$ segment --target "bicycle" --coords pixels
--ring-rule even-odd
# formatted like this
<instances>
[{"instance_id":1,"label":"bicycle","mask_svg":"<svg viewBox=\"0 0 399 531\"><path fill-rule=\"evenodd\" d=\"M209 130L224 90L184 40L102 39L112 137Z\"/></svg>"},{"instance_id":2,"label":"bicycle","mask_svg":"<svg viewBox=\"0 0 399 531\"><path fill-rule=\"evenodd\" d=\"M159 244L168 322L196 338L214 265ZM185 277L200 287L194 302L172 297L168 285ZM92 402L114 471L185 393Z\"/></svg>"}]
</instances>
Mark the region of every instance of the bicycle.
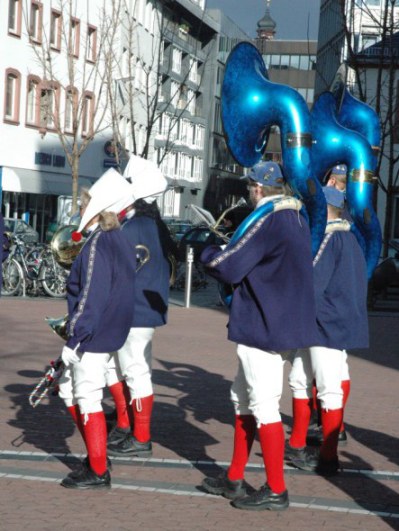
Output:
<instances>
[{"instance_id":1,"label":"bicycle","mask_svg":"<svg viewBox=\"0 0 399 531\"><path fill-rule=\"evenodd\" d=\"M42 244L36 248L27 249L23 241L18 236L12 235L12 243L9 256L2 264L3 276L2 294L6 296L18 295L22 292L28 292L34 295L38 295L41 288L49 296L58 298L66 296L66 284L68 272L62 268L56 263L49 247Z\"/></svg>"}]
</instances>

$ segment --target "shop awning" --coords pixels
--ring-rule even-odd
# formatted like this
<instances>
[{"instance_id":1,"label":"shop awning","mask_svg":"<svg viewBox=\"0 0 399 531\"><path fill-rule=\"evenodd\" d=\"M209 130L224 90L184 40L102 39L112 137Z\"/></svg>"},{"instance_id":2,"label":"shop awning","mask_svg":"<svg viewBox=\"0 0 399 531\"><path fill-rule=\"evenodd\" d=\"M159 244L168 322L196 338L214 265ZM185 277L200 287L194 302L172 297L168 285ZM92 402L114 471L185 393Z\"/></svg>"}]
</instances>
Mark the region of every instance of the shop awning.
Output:
<instances>
[{"instance_id":1,"label":"shop awning","mask_svg":"<svg viewBox=\"0 0 399 531\"><path fill-rule=\"evenodd\" d=\"M72 195L72 179L70 175L52 172L39 171L19 168L1 167L1 187L3 191L30 193L36 194L57 195ZM79 177L79 187L86 187L90 188L94 181L84 177Z\"/></svg>"}]
</instances>

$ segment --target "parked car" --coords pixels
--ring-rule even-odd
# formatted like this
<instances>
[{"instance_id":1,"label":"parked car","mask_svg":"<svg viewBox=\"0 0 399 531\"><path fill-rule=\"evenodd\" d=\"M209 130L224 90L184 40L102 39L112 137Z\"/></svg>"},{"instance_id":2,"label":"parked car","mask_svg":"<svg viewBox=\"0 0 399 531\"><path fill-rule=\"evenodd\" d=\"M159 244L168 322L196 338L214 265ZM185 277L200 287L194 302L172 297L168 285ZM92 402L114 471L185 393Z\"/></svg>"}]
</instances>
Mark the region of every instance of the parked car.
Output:
<instances>
[{"instance_id":1,"label":"parked car","mask_svg":"<svg viewBox=\"0 0 399 531\"><path fill-rule=\"evenodd\" d=\"M194 249L194 261L197 261L203 249L211 244L222 245L226 243L222 238L218 236L207 227L203 226L196 226L184 233L180 240L178 247L178 260L183 262L186 258L186 249L188 245Z\"/></svg>"},{"instance_id":2,"label":"parked car","mask_svg":"<svg viewBox=\"0 0 399 531\"><path fill-rule=\"evenodd\" d=\"M28 224L24 221L20 219L8 218L4 218L4 230L18 236L24 243L37 243L39 240L39 233Z\"/></svg>"},{"instance_id":3,"label":"parked car","mask_svg":"<svg viewBox=\"0 0 399 531\"><path fill-rule=\"evenodd\" d=\"M163 218L164 223L166 224L172 237L177 244L181 240L182 236L192 227L192 222L188 220L183 220L175 218Z\"/></svg>"}]
</instances>

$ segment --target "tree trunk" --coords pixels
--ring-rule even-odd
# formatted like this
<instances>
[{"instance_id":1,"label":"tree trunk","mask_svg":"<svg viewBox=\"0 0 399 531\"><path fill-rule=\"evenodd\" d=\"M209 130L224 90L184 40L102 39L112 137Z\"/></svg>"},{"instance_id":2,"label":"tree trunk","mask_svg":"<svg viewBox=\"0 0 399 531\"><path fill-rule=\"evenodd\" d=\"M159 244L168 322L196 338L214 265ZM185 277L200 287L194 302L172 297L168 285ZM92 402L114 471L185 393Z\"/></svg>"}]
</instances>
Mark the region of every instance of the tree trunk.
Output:
<instances>
[{"instance_id":1,"label":"tree trunk","mask_svg":"<svg viewBox=\"0 0 399 531\"><path fill-rule=\"evenodd\" d=\"M71 215L75 214L78 210L78 206L77 202L78 198L79 178L79 158L74 156L71 168L72 170L72 210Z\"/></svg>"}]
</instances>

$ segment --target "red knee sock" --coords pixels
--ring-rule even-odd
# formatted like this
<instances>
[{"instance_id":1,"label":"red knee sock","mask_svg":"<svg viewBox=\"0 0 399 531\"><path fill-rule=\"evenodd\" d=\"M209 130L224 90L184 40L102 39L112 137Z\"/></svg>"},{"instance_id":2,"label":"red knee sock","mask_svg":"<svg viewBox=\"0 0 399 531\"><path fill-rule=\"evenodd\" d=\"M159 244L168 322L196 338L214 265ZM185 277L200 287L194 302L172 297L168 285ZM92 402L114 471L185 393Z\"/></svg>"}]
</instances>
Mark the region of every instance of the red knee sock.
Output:
<instances>
[{"instance_id":1,"label":"red knee sock","mask_svg":"<svg viewBox=\"0 0 399 531\"><path fill-rule=\"evenodd\" d=\"M251 449L256 433L256 422L253 415L236 415L235 423L234 444L233 457L228 472L228 478L233 481L243 479L246 464L247 464Z\"/></svg>"},{"instance_id":2,"label":"red knee sock","mask_svg":"<svg viewBox=\"0 0 399 531\"><path fill-rule=\"evenodd\" d=\"M149 395L149 396L133 400L132 406L134 421L133 436L140 442L148 442L151 438L150 429L152 410L153 405L154 395Z\"/></svg>"},{"instance_id":3,"label":"red knee sock","mask_svg":"<svg viewBox=\"0 0 399 531\"><path fill-rule=\"evenodd\" d=\"M343 408L345 409L346 404L349 397L350 391L350 384L351 384L350 380L346 380L341 382L341 387L343 391ZM343 421L340 428L340 432L343 432L345 429L344 423Z\"/></svg>"},{"instance_id":4,"label":"red knee sock","mask_svg":"<svg viewBox=\"0 0 399 531\"><path fill-rule=\"evenodd\" d=\"M322 409L322 419L323 441L320 452L321 457L325 460L328 461L332 460L337 457L338 436L343 417L343 409L330 410Z\"/></svg>"},{"instance_id":5,"label":"red knee sock","mask_svg":"<svg viewBox=\"0 0 399 531\"><path fill-rule=\"evenodd\" d=\"M285 491L286 489L284 478L283 459L284 461L284 445L285 437L282 422L278 422L270 424L262 424L258 430L263 457L267 480L267 483L273 492L279 494Z\"/></svg>"},{"instance_id":6,"label":"red knee sock","mask_svg":"<svg viewBox=\"0 0 399 531\"><path fill-rule=\"evenodd\" d=\"M105 473L107 469L106 460L106 450L107 436L106 423L104 414L101 410L100 412L92 413L86 415L81 415L90 465L91 469L98 475L101 475ZM85 416L87 421L85 422Z\"/></svg>"},{"instance_id":7,"label":"red knee sock","mask_svg":"<svg viewBox=\"0 0 399 531\"><path fill-rule=\"evenodd\" d=\"M67 408L74 421L74 422L78 429L84 441L85 441L85 437L80 412L79 406L77 404Z\"/></svg>"},{"instance_id":8,"label":"red knee sock","mask_svg":"<svg viewBox=\"0 0 399 531\"><path fill-rule=\"evenodd\" d=\"M117 416L117 426L121 428L126 428L130 427L130 422L128 412L128 404L126 401L124 390L124 386L122 382L118 382L108 388L113 398L115 404Z\"/></svg>"},{"instance_id":9,"label":"red knee sock","mask_svg":"<svg viewBox=\"0 0 399 531\"><path fill-rule=\"evenodd\" d=\"M295 448L302 448L306 446L306 437L312 411L312 405L313 401L311 398L301 399L293 398L292 402L293 414L293 426L291 436L289 442L290 445Z\"/></svg>"}]
</instances>

